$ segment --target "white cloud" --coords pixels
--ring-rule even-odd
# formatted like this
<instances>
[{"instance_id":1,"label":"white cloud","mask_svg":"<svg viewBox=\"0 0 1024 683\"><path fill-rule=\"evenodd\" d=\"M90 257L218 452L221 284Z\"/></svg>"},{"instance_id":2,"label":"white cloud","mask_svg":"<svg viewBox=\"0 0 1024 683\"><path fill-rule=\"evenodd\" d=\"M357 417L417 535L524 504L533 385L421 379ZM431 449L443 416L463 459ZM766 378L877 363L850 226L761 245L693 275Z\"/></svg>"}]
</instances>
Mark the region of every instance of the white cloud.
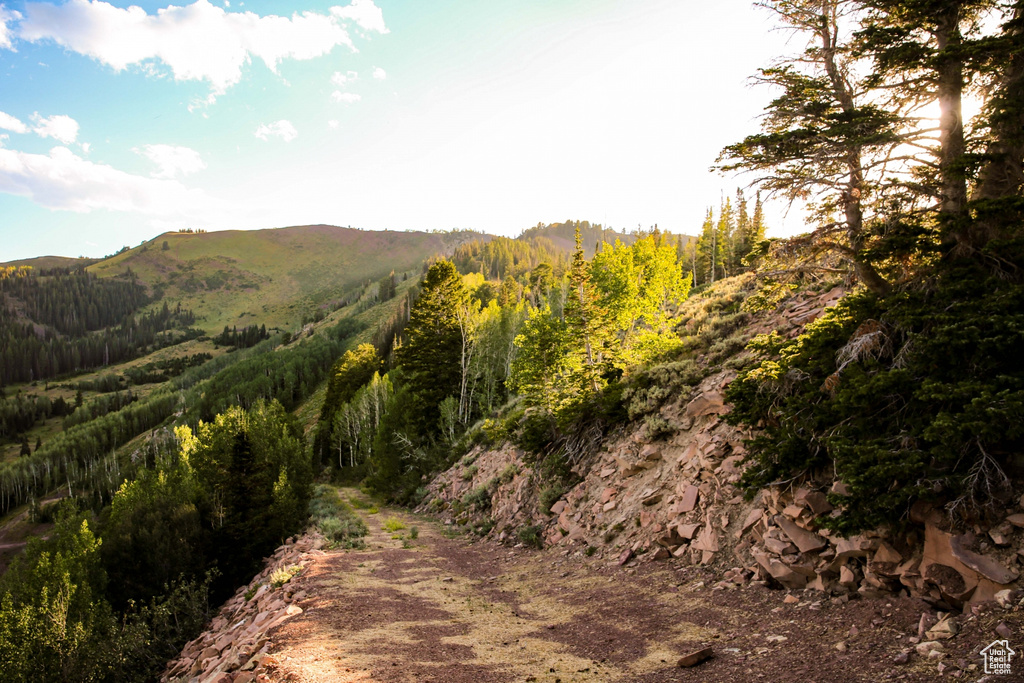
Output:
<instances>
[{"instance_id":1,"label":"white cloud","mask_svg":"<svg viewBox=\"0 0 1024 683\"><path fill-rule=\"evenodd\" d=\"M13 31L7 23L17 21L22 16L18 11L8 10L2 5L0 5L0 47L14 51L12 40Z\"/></svg>"},{"instance_id":2,"label":"white cloud","mask_svg":"<svg viewBox=\"0 0 1024 683\"><path fill-rule=\"evenodd\" d=\"M68 115L57 115L44 118L36 113L32 118L34 125L33 131L43 138L53 138L65 144L73 143L77 138L80 125Z\"/></svg>"},{"instance_id":3,"label":"white cloud","mask_svg":"<svg viewBox=\"0 0 1024 683\"><path fill-rule=\"evenodd\" d=\"M91 147L90 143L83 143L82 142L81 147L83 153L87 154L91 151Z\"/></svg>"},{"instance_id":4,"label":"white cloud","mask_svg":"<svg viewBox=\"0 0 1024 683\"><path fill-rule=\"evenodd\" d=\"M130 174L106 165L90 162L76 155L67 147L54 147L48 155L34 154L0 148L0 191L26 197L44 208L85 213L95 210L135 211L158 216L182 215L190 210L211 204L201 191L187 189L177 181L156 179Z\"/></svg>"},{"instance_id":5,"label":"white cloud","mask_svg":"<svg viewBox=\"0 0 1024 683\"><path fill-rule=\"evenodd\" d=\"M376 67L372 74L373 78L379 80L385 80L387 76L386 71L382 68Z\"/></svg>"},{"instance_id":6,"label":"white cloud","mask_svg":"<svg viewBox=\"0 0 1024 683\"><path fill-rule=\"evenodd\" d=\"M0 129L8 130L17 133L26 133L30 130L24 123L15 117L4 112L0 111Z\"/></svg>"},{"instance_id":7,"label":"white cloud","mask_svg":"<svg viewBox=\"0 0 1024 683\"><path fill-rule=\"evenodd\" d=\"M331 76L331 82L335 85L341 87L352 81L358 80L358 72L349 70L346 73L336 72Z\"/></svg>"},{"instance_id":8,"label":"white cloud","mask_svg":"<svg viewBox=\"0 0 1024 683\"><path fill-rule=\"evenodd\" d=\"M136 5L123 10L100 0L71 0L65 4L29 3L26 7L26 16L19 26L19 38L31 41L51 40L71 50L94 58L119 71L149 60L158 60L169 66L177 80L206 80L216 94L241 81L243 66L259 57L273 72L284 59L308 60L327 54L336 46L343 45L355 50L347 28L350 21L367 31L387 32L381 11L369 0L355 0L349 7L333 7L329 15L310 12L295 13L289 18L273 15L262 17L252 12L229 12L204 0L182 7L171 5L151 15Z\"/></svg>"},{"instance_id":9,"label":"white cloud","mask_svg":"<svg viewBox=\"0 0 1024 683\"><path fill-rule=\"evenodd\" d=\"M339 121L335 120L329 120L328 123L329 128L334 129L336 129L340 126Z\"/></svg>"},{"instance_id":10,"label":"white cloud","mask_svg":"<svg viewBox=\"0 0 1024 683\"><path fill-rule=\"evenodd\" d=\"M373 0L352 0L351 4L346 7L335 6L330 9L331 14L340 19L350 19L366 31L372 31L383 34L389 33L384 21L381 9L374 4Z\"/></svg>"},{"instance_id":11,"label":"white cloud","mask_svg":"<svg viewBox=\"0 0 1024 683\"><path fill-rule=\"evenodd\" d=\"M332 101L339 103L344 103L349 104L357 102L361 100L361 96L359 94L346 92L334 91L331 96Z\"/></svg>"},{"instance_id":12,"label":"white cloud","mask_svg":"<svg viewBox=\"0 0 1024 683\"><path fill-rule=\"evenodd\" d=\"M183 176L203 170L207 167L198 152L186 147L162 144L154 144L132 149L137 153L142 155L151 160L157 166L157 170L151 174L155 178L173 178L179 175Z\"/></svg>"},{"instance_id":13,"label":"white cloud","mask_svg":"<svg viewBox=\"0 0 1024 683\"><path fill-rule=\"evenodd\" d=\"M288 120L281 120L268 124L262 124L256 129L255 136L258 138L266 141L271 137L280 137L284 142L289 142L297 137L298 133L295 127Z\"/></svg>"}]
</instances>

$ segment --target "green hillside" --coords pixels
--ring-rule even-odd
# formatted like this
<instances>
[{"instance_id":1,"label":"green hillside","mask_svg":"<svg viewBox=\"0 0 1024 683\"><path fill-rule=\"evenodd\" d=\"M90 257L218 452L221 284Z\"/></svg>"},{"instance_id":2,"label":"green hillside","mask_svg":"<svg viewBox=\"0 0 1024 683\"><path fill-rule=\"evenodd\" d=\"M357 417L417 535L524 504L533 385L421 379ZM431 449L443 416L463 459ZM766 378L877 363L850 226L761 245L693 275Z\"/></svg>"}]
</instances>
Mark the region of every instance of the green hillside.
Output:
<instances>
[{"instance_id":1,"label":"green hillside","mask_svg":"<svg viewBox=\"0 0 1024 683\"><path fill-rule=\"evenodd\" d=\"M0 263L0 267L15 267L26 266L39 270L62 269L71 269L90 266L101 259L79 258L56 256L50 255L17 260L3 263Z\"/></svg>"},{"instance_id":2,"label":"green hillside","mask_svg":"<svg viewBox=\"0 0 1024 683\"><path fill-rule=\"evenodd\" d=\"M369 231L322 225L265 230L200 233L168 233L89 267L90 271L102 277L125 276L130 269L152 292L171 305L179 302L196 313L197 326L214 333L227 325L242 327L253 323L284 327L294 326L321 307L337 302L356 286L389 274L419 269L423 260L435 254L447 253L462 241L481 238L479 234L467 232L444 233Z\"/></svg>"}]
</instances>

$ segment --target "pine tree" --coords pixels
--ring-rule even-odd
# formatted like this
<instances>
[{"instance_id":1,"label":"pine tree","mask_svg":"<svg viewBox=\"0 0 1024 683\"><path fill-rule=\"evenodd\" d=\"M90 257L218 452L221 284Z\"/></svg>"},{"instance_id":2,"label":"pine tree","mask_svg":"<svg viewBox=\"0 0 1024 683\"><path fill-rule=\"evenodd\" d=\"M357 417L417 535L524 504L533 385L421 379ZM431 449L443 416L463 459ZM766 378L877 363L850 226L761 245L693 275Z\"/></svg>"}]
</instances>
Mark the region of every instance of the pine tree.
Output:
<instances>
[{"instance_id":1,"label":"pine tree","mask_svg":"<svg viewBox=\"0 0 1024 683\"><path fill-rule=\"evenodd\" d=\"M565 318L570 342L581 359L579 375L574 384L585 393L600 391L603 368L607 325L604 319L604 312L598 307L598 291L591 280L590 267L585 258L578 224L575 231L575 247L569 272L570 291L565 305Z\"/></svg>"},{"instance_id":2,"label":"pine tree","mask_svg":"<svg viewBox=\"0 0 1024 683\"><path fill-rule=\"evenodd\" d=\"M695 262L694 266L695 280L703 284L713 283L715 279L716 256L718 248L713 210L709 207L698 238L695 249Z\"/></svg>"},{"instance_id":3,"label":"pine tree","mask_svg":"<svg viewBox=\"0 0 1024 683\"><path fill-rule=\"evenodd\" d=\"M779 270L792 272L833 271L844 263L866 287L881 295L891 287L867 253L872 238L864 219L865 199L893 184L889 163L875 163L899 144L916 142L913 137L898 135L903 119L900 112L882 109L871 100L879 98L858 75L867 68L844 39L858 4L848 0L771 0L763 4L776 12L781 21L807 40L803 53L761 70L758 79L779 88L783 92L768 105L761 132L725 148L718 159L722 169L754 171L764 174L757 184L794 200L809 200L819 224L815 232L792 243L798 263L784 266Z\"/></svg>"},{"instance_id":4,"label":"pine tree","mask_svg":"<svg viewBox=\"0 0 1024 683\"><path fill-rule=\"evenodd\" d=\"M422 401L421 427L431 431L439 420L438 406L447 396L459 396L462 373L463 334L458 314L468 298L462 279L452 261L440 260L430 266L424 279L420 295L411 309L409 321L405 329L405 343L398 352L398 363L408 374L408 382L417 399Z\"/></svg>"}]
</instances>

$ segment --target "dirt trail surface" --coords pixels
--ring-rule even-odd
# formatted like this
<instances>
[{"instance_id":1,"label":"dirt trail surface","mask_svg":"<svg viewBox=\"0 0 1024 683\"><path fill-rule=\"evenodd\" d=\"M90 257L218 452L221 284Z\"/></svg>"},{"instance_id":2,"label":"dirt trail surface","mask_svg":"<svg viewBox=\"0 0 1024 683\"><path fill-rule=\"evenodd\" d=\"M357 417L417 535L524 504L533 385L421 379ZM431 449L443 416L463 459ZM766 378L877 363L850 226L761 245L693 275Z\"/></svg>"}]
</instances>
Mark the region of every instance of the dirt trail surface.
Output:
<instances>
[{"instance_id":1,"label":"dirt trail surface","mask_svg":"<svg viewBox=\"0 0 1024 683\"><path fill-rule=\"evenodd\" d=\"M1020 614L1002 612L963 617L959 636L947 642L945 658L937 662L912 653L907 664L894 662L901 653L914 650L910 640L927 605L909 597L845 602L816 593L797 593L784 603L787 593L755 585L713 591L715 577L698 568L651 562L632 567L565 554L564 549L540 551L447 537L436 523L396 510L383 509L374 515L359 511L370 528L365 550L333 550L315 560L296 580L309 597L298 603L304 611L273 631L265 670L274 681L402 682L437 683L632 681L784 682L919 681L984 679L978 652L995 638L991 625L1004 620L1013 629L1012 645L1020 644ZM715 657L690 669L676 666L680 656L710 645ZM418 526L419 538L409 540L411 526ZM407 527L396 531L396 520Z\"/></svg>"}]
</instances>

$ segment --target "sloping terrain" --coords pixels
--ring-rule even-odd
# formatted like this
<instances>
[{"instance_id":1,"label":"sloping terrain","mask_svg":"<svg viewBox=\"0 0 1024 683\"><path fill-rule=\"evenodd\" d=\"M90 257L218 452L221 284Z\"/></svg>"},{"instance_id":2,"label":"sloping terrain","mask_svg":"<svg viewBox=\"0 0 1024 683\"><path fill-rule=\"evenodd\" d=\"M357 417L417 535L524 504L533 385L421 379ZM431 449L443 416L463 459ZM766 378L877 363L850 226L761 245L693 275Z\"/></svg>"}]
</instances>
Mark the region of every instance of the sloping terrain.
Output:
<instances>
[{"instance_id":1,"label":"sloping terrain","mask_svg":"<svg viewBox=\"0 0 1024 683\"><path fill-rule=\"evenodd\" d=\"M444 254L464 239L483 237L475 233L444 233L369 231L323 225L314 225L265 230L200 233L165 233L150 241L91 266L88 270L103 277L124 276L129 270L172 307L176 302L196 313L198 326L210 332L218 332L226 325L242 327L250 324L285 327L313 314L320 307L336 303L356 287L394 272L418 271L423 260L435 254Z\"/></svg>"},{"instance_id":2,"label":"sloping terrain","mask_svg":"<svg viewBox=\"0 0 1024 683\"><path fill-rule=\"evenodd\" d=\"M1020 634L1024 611L990 608L956 619L960 634L942 646L940 660L908 655L931 611L920 599L850 600L846 597L773 591L756 582L712 591L713 574L705 568L667 564L625 565L558 548L541 551L452 537L449 528L399 510L383 509L373 514L361 513L370 530L365 549L321 551L317 535L280 548L262 575L237 593L186 657L169 665L169 671L188 671L163 680L248 683L252 681L493 683L511 681L575 682L752 681L934 681L937 669L976 677L981 670L978 652L995 637L995 626ZM302 572L279 589L261 585L274 567L289 562L301 564ZM679 658L709 646L714 657L692 668L680 668ZM350 500L361 495L348 489Z\"/></svg>"}]
</instances>

